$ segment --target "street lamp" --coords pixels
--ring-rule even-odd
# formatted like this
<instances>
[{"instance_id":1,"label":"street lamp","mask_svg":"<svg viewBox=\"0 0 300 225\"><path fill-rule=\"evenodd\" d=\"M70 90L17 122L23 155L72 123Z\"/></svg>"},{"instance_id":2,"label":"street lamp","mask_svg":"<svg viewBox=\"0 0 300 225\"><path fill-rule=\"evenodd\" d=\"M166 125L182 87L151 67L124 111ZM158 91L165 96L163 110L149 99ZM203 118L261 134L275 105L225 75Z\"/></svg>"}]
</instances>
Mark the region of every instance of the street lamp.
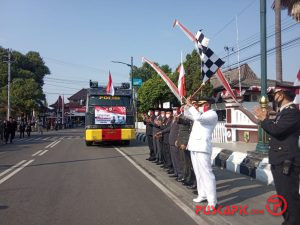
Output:
<instances>
[{"instance_id":1,"label":"street lamp","mask_svg":"<svg viewBox=\"0 0 300 225\"><path fill-rule=\"evenodd\" d=\"M260 28L261 38L260 36L261 44L261 91L260 104L264 111L266 109L268 105L268 99L266 91L267 89L267 59L266 38L266 0L260 0ZM258 134L259 138L258 143L256 147L256 152L263 153L267 153L268 149L267 136L266 132L262 129L260 125L259 124L258 130Z\"/></svg>"},{"instance_id":2,"label":"street lamp","mask_svg":"<svg viewBox=\"0 0 300 225\"><path fill-rule=\"evenodd\" d=\"M116 61L112 61L110 62L116 63L123 64L130 67L131 69L131 73L130 71L131 76L130 78L131 82L131 86L133 98L133 103L135 108L136 122L137 123L138 123L137 112L137 105L135 99L135 95L133 85L133 67L137 68L135 67L137 66L133 66L133 58L131 55L131 64L125 63L126 62Z\"/></svg>"}]
</instances>

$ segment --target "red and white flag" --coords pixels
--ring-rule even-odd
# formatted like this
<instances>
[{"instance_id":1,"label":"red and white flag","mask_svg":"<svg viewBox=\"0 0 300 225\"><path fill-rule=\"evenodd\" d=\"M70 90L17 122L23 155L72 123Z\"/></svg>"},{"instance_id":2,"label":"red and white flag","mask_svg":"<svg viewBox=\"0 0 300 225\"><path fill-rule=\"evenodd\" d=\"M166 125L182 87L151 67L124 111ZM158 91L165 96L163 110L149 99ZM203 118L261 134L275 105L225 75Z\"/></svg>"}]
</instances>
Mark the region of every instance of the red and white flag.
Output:
<instances>
[{"instance_id":1,"label":"red and white flag","mask_svg":"<svg viewBox=\"0 0 300 225\"><path fill-rule=\"evenodd\" d=\"M295 105L296 103L297 105L300 110L300 91L298 88L296 91L296 95L294 101ZM294 83L294 86L300 86L300 68L297 75L297 78Z\"/></svg>"},{"instance_id":2,"label":"red and white flag","mask_svg":"<svg viewBox=\"0 0 300 225\"><path fill-rule=\"evenodd\" d=\"M109 78L108 83L106 87L106 93L112 96L114 96L114 89L113 85L112 78L110 71L109 72Z\"/></svg>"},{"instance_id":3,"label":"red and white flag","mask_svg":"<svg viewBox=\"0 0 300 225\"><path fill-rule=\"evenodd\" d=\"M144 57L142 57L142 61L148 63L159 75L165 82L175 96L179 101L181 101L180 94L179 96L178 88L176 86L164 72L154 63L148 59Z\"/></svg>"},{"instance_id":4,"label":"red and white flag","mask_svg":"<svg viewBox=\"0 0 300 225\"><path fill-rule=\"evenodd\" d=\"M183 63L181 61L181 64L178 70L179 74L178 85L178 89L179 95L181 98L181 99L185 97L186 96L186 92L185 77L185 72Z\"/></svg>"}]
</instances>

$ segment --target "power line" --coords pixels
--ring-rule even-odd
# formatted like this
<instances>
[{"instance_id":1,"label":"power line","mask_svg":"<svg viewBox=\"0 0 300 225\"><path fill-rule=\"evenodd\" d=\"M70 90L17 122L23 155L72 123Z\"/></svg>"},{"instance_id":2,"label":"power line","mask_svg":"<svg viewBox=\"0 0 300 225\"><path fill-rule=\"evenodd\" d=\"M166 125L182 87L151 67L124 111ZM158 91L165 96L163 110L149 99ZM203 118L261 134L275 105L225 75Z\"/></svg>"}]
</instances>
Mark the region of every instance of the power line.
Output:
<instances>
[{"instance_id":1,"label":"power line","mask_svg":"<svg viewBox=\"0 0 300 225\"><path fill-rule=\"evenodd\" d=\"M70 89L79 91L78 88L74 88L63 86L51 84L45 84L48 85L58 87Z\"/></svg>"},{"instance_id":2,"label":"power line","mask_svg":"<svg viewBox=\"0 0 300 225\"><path fill-rule=\"evenodd\" d=\"M300 42L298 43L296 42L300 40L300 36L296 38L286 42L280 46L284 49L283 50L287 49L286 50L292 47L298 46L300 43ZM255 61L253 60L258 60L261 54L259 53L254 55L253 55L244 59L239 62L242 63L247 63ZM276 48L277 47L273 47L273 48L267 50L267 54L269 55L274 53ZM227 69L238 64L238 62L236 62L226 67L223 68L226 69Z\"/></svg>"},{"instance_id":3,"label":"power line","mask_svg":"<svg viewBox=\"0 0 300 225\"><path fill-rule=\"evenodd\" d=\"M257 41L256 41L246 46L240 48L240 52L245 50L256 45L260 43L260 40L259 40ZM282 31L286 31L294 27L296 27L294 26L298 24L296 23L295 23L291 25L282 29ZM237 53L237 51L234 51L228 55L226 55L222 57L221 58L223 59L232 55L238 54ZM267 36L267 40L268 39L271 37L275 36L276 32L273 33Z\"/></svg>"},{"instance_id":4,"label":"power line","mask_svg":"<svg viewBox=\"0 0 300 225\"><path fill-rule=\"evenodd\" d=\"M233 18L228 22L220 29L213 35L212 39L213 39L219 34L228 26L233 22L235 21L235 17ZM237 16L241 15L244 11L250 7L255 3L257 2L257 0L255 1L251 1L251 3L249 4L239 12L238 12Z\"/></svg>"}]
</instances>

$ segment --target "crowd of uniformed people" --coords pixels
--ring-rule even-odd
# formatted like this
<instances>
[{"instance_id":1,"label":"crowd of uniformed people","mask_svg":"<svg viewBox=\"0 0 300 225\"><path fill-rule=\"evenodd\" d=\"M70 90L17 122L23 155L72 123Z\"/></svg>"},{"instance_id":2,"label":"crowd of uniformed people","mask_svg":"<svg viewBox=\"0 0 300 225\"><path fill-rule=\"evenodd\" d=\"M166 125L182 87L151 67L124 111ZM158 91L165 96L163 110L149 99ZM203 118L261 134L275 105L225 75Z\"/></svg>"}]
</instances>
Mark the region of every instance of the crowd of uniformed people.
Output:
<instances>
[{"instance_id":1,"label":"crowd of uniformed people","mask_svg":"<svg viewBox=\"0 0 300 225\"><path fill-rule=\"evenodd\" d=\"M213 103L213 99L205 99L198 101L193 101L189 96L181 107L174 107L171 109L162 109L156 108L150 109L147 115L144 115L144 120L150 153L149 160L165 169L170 176L175 178L179 182L191 189L198 196L192 200L197 203L207 201L206 211L213 211L217 206L216 182L211 163L212 145L211 141L213 131L218 121L218 117L215 111L210 108ZM287 207L283 214L284 222L281 224L288 225L295 225L300 223L300 203L299 186L300 164L300 112L299 107L293 103L296 94L300 87L290 86L278 83L275 89L270 95L273 100L273 107L257 107L252 114L241 105L237 107L255 121L267 133L269 142L269 161L277 194L281 196L286 200L286 205L282 201L281 208Z\"/></svg>"},{"instance_id":2,"label":"crowd of uniformed people","mask_svg":"<svg viewBox=\"0 0 300 225\"><path fill-rule=\"evenodd\" d=\"M211 160L211 154L212 150L211 139L212 133L218 121L218 117L215 111L211 109L211 105L214 99L203 99L199 101L192 101L191 98L187 98L186 102L179 107L174 107L171 109L150 109L147 115L144 115L144 122L146 125L146 132L150 153L148 160L164 168L170 177L174 177L176 180L189 188L194 190L193 192L199 196L192 200L198 203L208 200L208 210L212 210L217 204L216 191L216 184L215 177L212 171Z\"/></svg>"}]
</instances>

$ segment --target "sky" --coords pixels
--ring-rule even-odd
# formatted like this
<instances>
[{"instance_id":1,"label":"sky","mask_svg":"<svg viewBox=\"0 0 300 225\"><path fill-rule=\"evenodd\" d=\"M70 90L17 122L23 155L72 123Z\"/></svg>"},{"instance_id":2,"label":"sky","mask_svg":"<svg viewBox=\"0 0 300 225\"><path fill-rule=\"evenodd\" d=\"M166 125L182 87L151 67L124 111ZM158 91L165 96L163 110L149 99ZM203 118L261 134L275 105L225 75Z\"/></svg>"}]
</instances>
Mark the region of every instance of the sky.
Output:
<instances>
[{"instance_id":1,"label":"sky","mask_svg":"<svg viewBox=\"0 0 300 225\"><path fill-rule=\"evenodd\" d=\"M111 63L112 60L130 63L130 57L133 57L135 66L142 66L141 60L143 56L162 65L167 63L174 71L180 62L181 50L184 56L194 50L194 45L182 32L179 28L171 27L176 18L191 31L195 33L200 29L210 40L209 46L218 56L223 57L226 62L224 68L237 62L237 54L231 55L228 60L224 47L229 46L237 50L237 29L240 49L259 40L260 24L260 0L184 0L153 0L149 1L141 0L105 0L91 0L87 1L79 0L47 0L0 0L0 46L22 52L35 51L39 52L51 72L45 79L44 91L49 104L54 103L60 93L67 97L84 87L88 87L90 79L95 80L102 84L106 84L108 79L108 73L110 69L114 83L128 82L130 69L126 65ZM283 80L294 81L297 73L300 68L300 44L299 40L283 50ZM287 11L282 11L282 44L300 37L300 25L287 15ZM273 35L275 19L273 9L271 8L272 0L267 0L267 33L272 36L268 38L267 49L274 47L275 40ZM257 44L240 51L240 60L250 57L260 52L260 46L258 42ZM275 79L275 53L268 55L267 73L268 79ZM260 76L260 58L248 63L259 78Z\"/></svg>"}]
</instances>

